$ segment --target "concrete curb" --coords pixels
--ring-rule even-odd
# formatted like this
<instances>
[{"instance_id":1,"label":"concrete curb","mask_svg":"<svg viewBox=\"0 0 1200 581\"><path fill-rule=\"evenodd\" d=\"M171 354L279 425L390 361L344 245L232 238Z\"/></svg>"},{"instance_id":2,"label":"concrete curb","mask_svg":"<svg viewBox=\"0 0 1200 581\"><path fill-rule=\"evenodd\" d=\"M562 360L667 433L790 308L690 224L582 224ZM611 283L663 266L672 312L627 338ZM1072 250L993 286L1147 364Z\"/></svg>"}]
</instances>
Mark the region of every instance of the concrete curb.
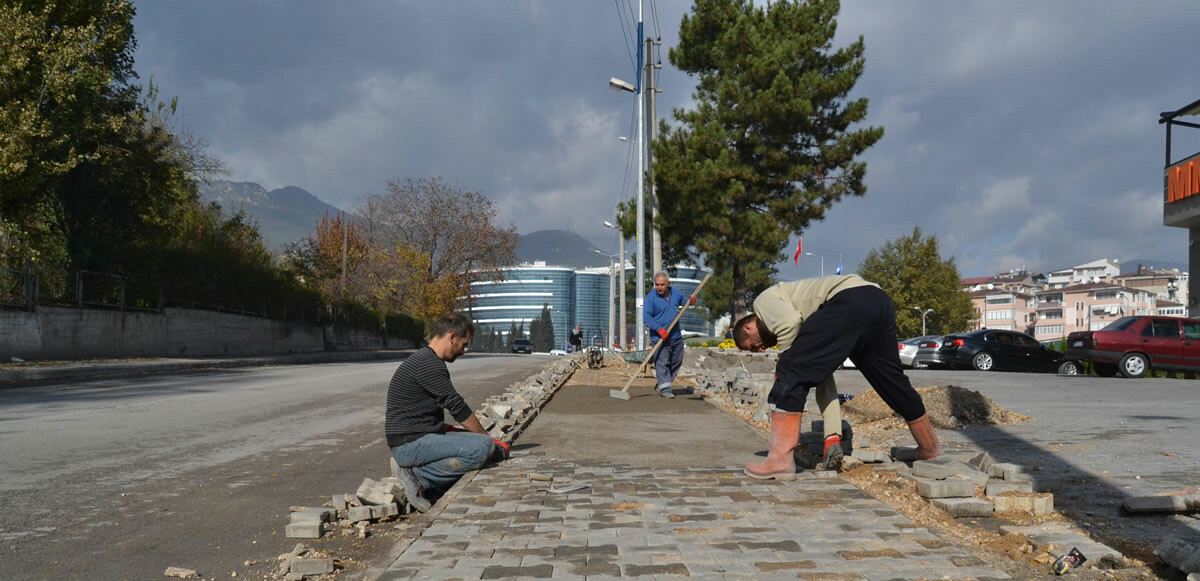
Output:
<instances>
[{"instance_id":1,"label":"concrete curb","mask_svg":"<svg viewBox=\"0 0 1200 581\"><path fill-rule=\"evenodd\" d=\"M0 389L23 387L28 383L56 380L127 377L192 370L233 368L352 361L393 360L404 359L416 349L405 350L326 352L222 358L172 359L114 363L82 363L71 362L65 366L51 367L34 367L0 370Z\"/></svg>"}]
</instances>

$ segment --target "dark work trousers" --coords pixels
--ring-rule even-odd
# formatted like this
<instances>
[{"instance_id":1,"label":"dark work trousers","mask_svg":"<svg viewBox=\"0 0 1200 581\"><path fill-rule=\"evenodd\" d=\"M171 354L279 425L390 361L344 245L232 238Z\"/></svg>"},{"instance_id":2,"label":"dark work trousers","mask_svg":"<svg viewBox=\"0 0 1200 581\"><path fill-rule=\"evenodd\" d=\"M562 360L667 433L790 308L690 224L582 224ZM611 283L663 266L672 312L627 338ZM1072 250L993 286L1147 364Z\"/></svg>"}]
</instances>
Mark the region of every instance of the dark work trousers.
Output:
<instances>
[{"instance_id":1,"label":"dark work trousers","mask_svg":"<svg viewBox=\"0 0 1200 581\"><path fill-rule=\"evenodd\" d=\"M907 421L915 420L926 414L923 402L903 372L897 349L896 313L890 297L878 287L864 286L849 289L836 294L803 322L793 343L779 358L774 385L769 395L769 403L784 411L803 411L809 389L828 377L848 358L852 361L885 403Z\"/></svg>"}]
</instances>

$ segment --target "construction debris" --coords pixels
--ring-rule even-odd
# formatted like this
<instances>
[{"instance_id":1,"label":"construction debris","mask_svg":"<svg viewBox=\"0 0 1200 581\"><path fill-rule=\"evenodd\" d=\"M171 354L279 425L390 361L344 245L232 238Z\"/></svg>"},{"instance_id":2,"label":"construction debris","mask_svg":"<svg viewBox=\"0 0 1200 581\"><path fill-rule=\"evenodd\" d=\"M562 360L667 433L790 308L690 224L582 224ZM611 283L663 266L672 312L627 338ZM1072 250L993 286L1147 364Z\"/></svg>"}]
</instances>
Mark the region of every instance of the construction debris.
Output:
<instances>
[{"instance_id":1,"label":"construction debris","mask_svg":"<svg viewBox=\"0 0 1200 581\"><path fill-rule=\"evenodd\" d=\"M164 576L169 577L186 578L184 579L196 578L199 576L197 571L178 567L169 567L164 571Z\"/></svg>"}]
</instances>

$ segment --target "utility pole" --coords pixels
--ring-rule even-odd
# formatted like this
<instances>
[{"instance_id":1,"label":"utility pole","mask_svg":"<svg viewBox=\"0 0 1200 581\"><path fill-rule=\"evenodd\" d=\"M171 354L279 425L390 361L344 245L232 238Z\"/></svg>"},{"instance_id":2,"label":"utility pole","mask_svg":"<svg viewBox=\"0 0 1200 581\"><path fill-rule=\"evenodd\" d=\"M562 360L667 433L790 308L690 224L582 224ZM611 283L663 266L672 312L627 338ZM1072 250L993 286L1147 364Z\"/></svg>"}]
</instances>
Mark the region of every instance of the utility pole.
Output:
<instances>
[{"instance_id":1,"label":"utility pole","mask_svg":"<svg viewBox=\"0 0 1200 581\"><path fill-rule=\"evenodd\" d=\"M342 265L341 288L344 295L346 290L347 274L347 257L348 235L348 230L344 211L341 215L340 224L343 233L342 242Z\"/></svg>"},{"instance_id":2,"label":"utility pole","mask_svg":"<svg viewBox=\"0 0 1200 581\"><path fill-rule=\"evenodd\" d=\"M656 116L655 101L658 90L655 86L655 70L661 68L661 63L652 62L654 45L660 45L662 41L646 37L644 44L646 54L645 73L646 97L649 121L646 138L647 170L649 181L648 199L651 211L651 224L650 231L652 268L651 273L656 274L663 271L661 237L657 224L658 214L657 201L653 176L653 168L651 147L656 137Z\"/></svg>"},{"instance_id":3,"label":"utility pole","mask_svg":"<svg viewBox=\"0 0 1200 581\"><path fill-rule=\"evenodd\" d=\"M643 305L645 294L645 231L644 201L645 195L645 156L646 148L645 137L644 102L642 98L642 90L641 75L638 74L636 91L638 99L638 124L637 133L640 143L638 159L638 176L636 190L636 250L637 254L636 305L637 350L646 349L646 337L644 321ZM638 43L637 68L639 74L643 65L644 54L643 45L643 0L638 0L638 22L637 27Z\"/></svg>"}]
</instances>

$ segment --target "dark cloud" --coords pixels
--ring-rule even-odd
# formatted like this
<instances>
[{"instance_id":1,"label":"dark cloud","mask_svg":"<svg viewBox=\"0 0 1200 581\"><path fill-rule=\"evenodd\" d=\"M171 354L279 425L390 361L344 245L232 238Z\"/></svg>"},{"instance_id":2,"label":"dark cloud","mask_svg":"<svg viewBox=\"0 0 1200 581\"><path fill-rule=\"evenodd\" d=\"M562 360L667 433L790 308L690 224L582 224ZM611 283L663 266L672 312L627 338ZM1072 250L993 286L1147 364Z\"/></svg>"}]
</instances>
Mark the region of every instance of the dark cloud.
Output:
<instances>
[{"instance_id":1,"label":"dark cloud","mask_svg":"<svg viewBox=\"0 0 1200 581\"><path fill-rule=\"evenodd\" d=\"M302 187L336 205L349 208L365 193L383 191L386 180L437 175L491 197L522 233L547 228L569 228L604 246L616 246L613 234L599 225L631 185L629 146L616 139L631 134L633 98L606 88L609 76L633 80L634 72L618 15L627 2L358 2L221 0L201 3L138 2L138 71L180 98L180 122L209 141L212 152L226 160L236 179ZM1200 98L1200 85L1185 72L1190 28L1200 14L1200 5L1180 0L1145 3L1123 2L886 3L844 1L837 45L864 36L868 67L854 94L871 98L870 124L884 126L886 137L868 153L868 194L839 204L805 234L805 248L824 256L828 273L841 255L849 271L869 251L918 227L940 239L944 256L954 256L965 276L1019 267L1048 270L1104 257L1149 257L1183 263L1186 257L1186 231L1161 226L1161 175L1164 133L1157 114ZM659 117L688 104L695 81L665 63L660 78ZM665 53L690 2L655 2ZM1176 153L1200 151L1200 130L1176 141ZM789 261L780 267L783 277L801 274ZM816 274L819 261L810 258L802 274ZM646 1L647 32L657 31Z\"/></svg>"}]
</instances>

